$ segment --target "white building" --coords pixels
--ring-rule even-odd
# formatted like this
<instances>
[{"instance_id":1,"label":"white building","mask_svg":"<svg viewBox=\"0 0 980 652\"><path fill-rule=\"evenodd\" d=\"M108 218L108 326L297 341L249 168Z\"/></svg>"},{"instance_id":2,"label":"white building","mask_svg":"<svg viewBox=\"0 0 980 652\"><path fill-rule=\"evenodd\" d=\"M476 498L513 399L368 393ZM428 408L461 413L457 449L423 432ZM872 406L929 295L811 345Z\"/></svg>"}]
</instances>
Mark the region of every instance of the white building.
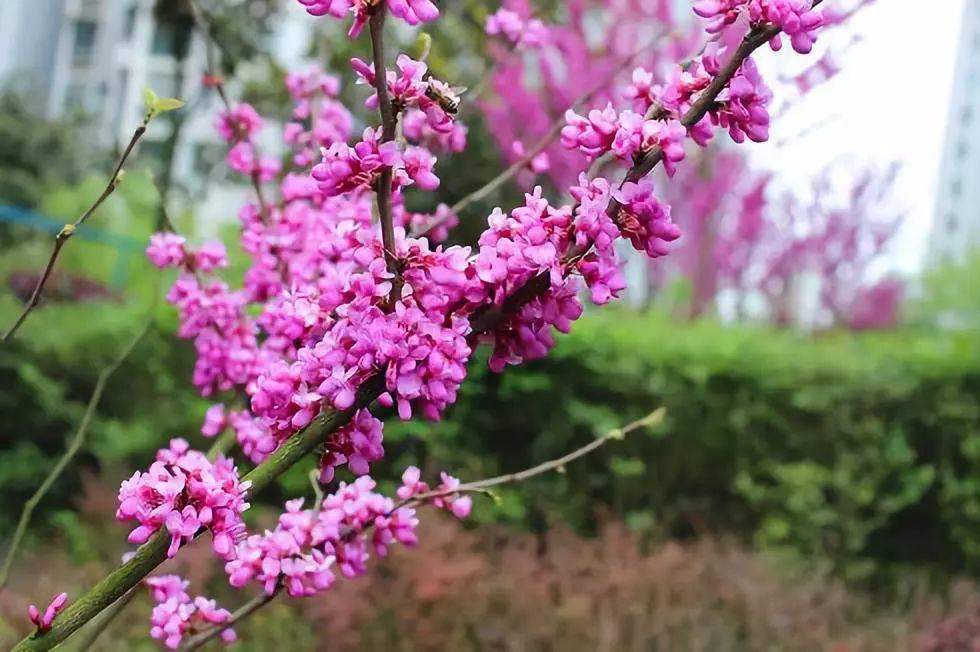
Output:
<instances>
[{"instance_id":1,"label":"white building","mask_svg":"<svg viewBox=\"0 0 980 652\"><path fill-rule=\"evenodd\" d=\"M145 113L141 92L148 87L161 96L175 96L186 101L184 124L174 153L173 180L195 202L198 220L207 228L217 221L233 219L248 190L243 185L231 182L222 165L214 165L224 157L225 145L218 140L212 125L220 105L215 93L202 87L201 77L206 68L205 44L195 30L182 62L177 56L177 39L172 27L154 19L155 0L0 0L0 86L24 90L40 103L47 117L56 118L78 109L91 119L91 130L85 134L98 147L121 149L129 140ZM276 59L295 63L312 34L299 6L286 8L269 45ZM170 134L169 120L157 120L144 137L137 155L139 163L157 159Z\"/></svg>"},{"instance_id":2,"label":"white building","mask_svg":"<svg viewBox=\"0 0 980 652\"><path fill-rule=\"evenodd\" d=\"M970 250L980 247L980 2L971 0L965 3L959 38L955 76L940 171L931 239L928 252L927 267L946 261L962 261ZM914 138L914 126L908 136Z\"/></svg>"}]
</instances>

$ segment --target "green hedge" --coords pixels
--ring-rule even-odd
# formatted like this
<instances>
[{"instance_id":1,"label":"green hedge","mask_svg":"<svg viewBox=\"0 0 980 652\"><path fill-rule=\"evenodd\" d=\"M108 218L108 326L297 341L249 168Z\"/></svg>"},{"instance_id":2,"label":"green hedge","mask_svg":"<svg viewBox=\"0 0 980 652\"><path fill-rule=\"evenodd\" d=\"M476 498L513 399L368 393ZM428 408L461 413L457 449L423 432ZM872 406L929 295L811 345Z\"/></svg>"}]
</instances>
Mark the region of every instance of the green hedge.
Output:
<instances>
[{"instance_id":1,"label":"green hedge","mask_svg":"<svg viewBox=\"0 0 980 652\"><path fill-rule=\"evenodd\" d=\"M656 433L634 435L555 476L504 493L491 518L521 521L537 528L558 520L589 530L607 510L624 515L634 527L676 537L708 532L731 532L833 562L850 577L865 577L876 562L938 564L949 570L976 569L980 556L980 347L976 334L846 333L810 337L791 333L672 322L656 316L607 312L586 317L549 358L496 376L477 364L459 402L442 423L389 426L387 441L403 463L420 459L432 470L444 467L474 477L522 468L581 446L596 434L663 405L669 410L666 424Z\"/></svg>"},{"instance_id":2,"label":"green hedge","mask_svg":"<svg viewBox=\"0 0 980 652\"><path fill-rule=\"evenodd\" d=\"M634 434L557 474L500 491L497 502L479 502L474 518L515 523L537 530L564 521L587 533L608 515L622 515L633 528L656 535L685 537L707 532L732 534L833 562L850 577L864 577L878 565L927 564L950 570L978 570L980 558L980 342L975 334L833 334L812 338L791 333L673 322L657 316L605 310L585 317L548 358L494 375L477 359L457 404L440 423L389 421L386 431L387 458L375 475L395 479L406 464L419 463L432 475L445 468L467 480L523 468L583 445L597 434L665 405L669 417L657 432ZM59 453L79 419L97 373L145 318L145 308L107 304L50 305L36 314L26 335L0 353L0 488L8 498L0 512L0 531L9 531L21 505ZM79 467L100 471L110 484L144 465L167 438L180 435L205 446L197 431L207 404L189 386L193 347L172 337L172 313L168 315L111 381ZM80 484L77 468L58 483L34 520L40 526L69 505ZM297 469L261 500L272 504L309 492L305 469ZM0 300L0 314L9 315L15 306Z\"/></svg>"}]
</instances>

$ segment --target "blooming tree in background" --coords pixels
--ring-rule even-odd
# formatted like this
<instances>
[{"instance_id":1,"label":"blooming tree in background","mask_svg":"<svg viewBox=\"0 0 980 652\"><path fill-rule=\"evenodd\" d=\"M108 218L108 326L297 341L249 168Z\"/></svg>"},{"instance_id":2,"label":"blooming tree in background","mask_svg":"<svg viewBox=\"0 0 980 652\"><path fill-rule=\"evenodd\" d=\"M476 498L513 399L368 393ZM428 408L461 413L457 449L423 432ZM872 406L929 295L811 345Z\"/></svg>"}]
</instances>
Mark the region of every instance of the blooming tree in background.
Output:
<instances>
[{"instance_id":1,"label":"blooming tree in background","mask_svg":"<svg viewBox=\"0 0 980 652\"><path fill-rule=\"evenodd\" d=\"M807 0L703 0L695 4L697 34L671 35L653 62L614 84L611 67L585 56L580 32L589 21L587 2L568 2L569 28L544 28L528 3L508 3L486 25L514 48L557 47L567 69L542 64L541 75L568 106L582 93L571 87L577 75L610 83L583 107L565 111L554 156L535 165L548 168L556 193L535 186L518 206L493 210L476 247L439 244L458 217L445 206L428 215L407 210L406 195L437 189L442 174L437 157L464 147L465 129L456 121L462 98L452 82L431 76L425 61L385 53L385 22L393 19L415 26L439 19L439 6L431 0L300 0L310 14L350 21L350 37L363 39L372 56L350 61L378 121L360 128L338 99L339 81L321 70L291 71L286 82L295 106L282 137L293 153L285 168L260 152L255 140L264 122L252 107L227 101L216 127L229 146L227 165L254 185L255 197L240 209L241 246L251 262L239 284L221 278L228 258L219 244L193 245L172 231L153 235L146 252L156 266L177 270L167 298L179 315L178 335L191 341L198 355L192 381L203 396L215 397L200 433L215 440L208 455L175 438L145 471L138 471L120 487L117 517L131 528L129 542L141 546L87 594L71 601L60 595L45 611L30 609L36 629L16 649L50 649L139 584L145 583L156 600L150 634L168 647L193 649L216 635L233 641L232 624L281 592L297 598L327 592L335 583L367 573L371 557L416 542L417 508L430 506L464 519L472 508L469 492L555 468L635 426L618 430L567 457L512 476L466 484L445 473L431 488L416 468L406 469L395 498L380 494L369 470L384 454L383 420L389 411L401 419L439 420L456 398L475 347L486 344L494 372L544 356L583 313L583 300L606 305L624 292L621 247L661 260L681 236L663 186L649 175L661 163L668 177L682 175L692 151L715 140L762 141L768 137L770 92L751 56L760 46L808 53L826 17ZM208 538L232 585L258 595L233 614L203 596L190 597L181 578L149 574L198 535ZM251 497L314 450L320 455L319 481L331 489L307 506L301 497L288 501L274 529L250 532L243 518ZM624 2L609 3L621 16L614 62L657 36L626 20L631 10L670 25L665 3Z\"/></svg>"},{"instance_id":2,"label":"blooming tree in background","mask_svg":"<svg viewBox=\"0 0 980 652\"><path fill-rule=\"evenodd\" d=\"M896 171L859 170L847 188L832 194L850 196L850 205L832 206L826 175L816 181L812 193L774 190L770 173L755 169L742 152L723 142L695 153L696 164L684 166L672 182L663 186L662 195L673 208L673 221L685 232L669 262L649 265L648 297L679 275L691 286L688 314L695 317L715 308L720 293L733 300L729 318L759 317L781 326L795 321L793 306L804 292L799 283L805 278L816 287L817 325L860 328L894 326L903 284L894 277L875 282L868 274L899 225L901 214L883 199ZM559 190L569 187L589 161L588 154L547 137L555 121L586 97L597 107L631 101L637 114L647 110L649 95L676 62L697 48L705 25L696 16L708 18L708 29L728 39L739 39L746 26L742 3L698 2L693 15L680 15L676 2L604 2L581 0L563 3L564 21L555 24L541 19L527 0L508 0L486 21L491 92L476 101L506 162L525 167L516 179L529 188L536 182L550 182ZM805 68L780 80L788 91L774 114L785 114L817 87L837 75L844 52L859 39L854 36L836 51L828 49ZM873 0L861 0L822 11L822 27L835 26ZM802 23L789 39L795 49L810 51L813 34ZM629 160L631 141L621 136L616 154ZM763 2L756 11L780 11ZM754 134L734 132L736 143ZM767 138L764 124L754 138ZM627 114L624 119L642 122L641 116ZM674 174L667 158L665 172Z\"/></svg>"}]
</instances>

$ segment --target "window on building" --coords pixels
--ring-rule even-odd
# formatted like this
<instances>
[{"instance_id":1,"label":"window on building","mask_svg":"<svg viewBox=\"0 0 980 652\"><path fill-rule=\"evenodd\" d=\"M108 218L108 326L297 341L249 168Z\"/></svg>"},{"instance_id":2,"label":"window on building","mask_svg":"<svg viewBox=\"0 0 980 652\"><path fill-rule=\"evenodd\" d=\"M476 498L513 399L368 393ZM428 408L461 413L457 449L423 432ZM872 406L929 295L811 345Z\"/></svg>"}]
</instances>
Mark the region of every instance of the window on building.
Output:
<instances>
[{"instance_id":1,"label":"window on building","mask_svg":"<svg viewBox=\"0 0 980 652\"><path fill-rule=\"evenodd\" d=\"M954 179L951 184L950 188L950 192L953 197L959 197L962 192L962 183L960 179Z\"/></svg>"},{"instance_id":2,"label":"window on building","mask_svg":"<svg viewBox=\"0 0 980 652\"><path fill-rule=\"evenodd\" d=\"M157 23L154 27L153 37L151 47L151 53L157 55L173 56L175 52L175 43L176 39L172 24L167 24Z\"/></svg>"},{"instance_id":3,"label":"window on building","mask_svg":"<svg viewBox=\"0 0 980 652\"><path fill-rule=\"evenodd\" d=\"M91 61L94 55L97 32L97 25L94 21L88 20L77 20L74 25L73 61L77 65L88 65Z\"/></svg>"},{"instance_id":4,"label":"window on building","mask_svg":"<svg viewBox=\"0 0 980 652\"><path fill-rule=\"evenodd\" d=\"M965 140L961 140L957 144L956 151L956 155L961 161L967 157L968 150L968 146Z\"/></svg>"},{"instance_id":5,"label":"window on building","mask_svg":"<svg viewBox=\"0 0 980 652\"><path fill-rule=\"evenodd\" d=\"M971 122L973 114L972 106L968 104L963 107L961 115L961 122L965 124L969 124Z\"/></svg>"},{"instance_id":6,"label":"window on building","mask_svg":"<svg viewBox=\"0 0 980 652\"><path fill-rule=\"evenodd\" d=\"M131 40L135 31L136 18L137 14L137 6L134 4L127 9L124 20L124 38L127 40Z\"/></svg>"},{"instance_id":7,"label":"window on building","mask_svg":"<svg viewBox=\"0 0 980 652\"><path fill-rule=\"evenodd\" d=\"M182 58L186 56L194 23L183 21L156 23L154 27L154 32L151 47L151 53L155 55Z\"/></svg>"},{"instance_id":8,"label":"window on building","mask_svg":"<svg viewBox=\"0 0 980 652\"><path fill-rule=\"evenodd\" d=\"M947 229L950 233L955 232L958 228L958 219L954 213L948 213L946 220L946 225Z\"/></svg>"}]
</instances>

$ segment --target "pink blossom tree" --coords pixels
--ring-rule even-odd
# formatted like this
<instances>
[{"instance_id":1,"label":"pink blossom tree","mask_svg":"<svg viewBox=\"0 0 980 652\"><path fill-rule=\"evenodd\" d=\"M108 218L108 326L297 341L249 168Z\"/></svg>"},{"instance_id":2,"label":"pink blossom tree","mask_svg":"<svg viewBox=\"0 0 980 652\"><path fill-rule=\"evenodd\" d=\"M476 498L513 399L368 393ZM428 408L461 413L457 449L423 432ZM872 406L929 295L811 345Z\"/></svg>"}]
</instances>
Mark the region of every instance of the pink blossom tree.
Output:
<instances>
[{"instance_id":1,"label":"pink blossom tree","mask_svg":"<svg viewBox=\"0 0 980 652\"><path fill-rule=\"evenodd\" d=\"M254 187L254 197L240 209L241 246L251 263L239 282L226 280L227 254L217 243L192 244L172 230L153 236L146 250L151 262L178 275L166 297L179 313L178 336L191 341L198 356L191 383L214 401L200 432L214 441L206 454L178 437L120 486L118 514L136 548L118 568L80 597L59 596L43 611L30 607L34 630L16 650L49 650L142 583L154 594L149 634L170 648L195 649L215 636L233 641L232 625L277 596L309 597L369 571L371 557L416 542L417 509L428 505L464 519L474 507L469 494L557 469L613 439L662 418L662 410L607 434L579 450L523 472L465 484L445 473L431 487L416 468L405 469L395 498L379 493L370 466L384 455L383 420L389 409L401 419L439 420L458 395L475 347L487 345L493 371L545 356L582 313L585 296L598 306L611 302L625 290L620 250L628 247L657 261L668 255L681 233L662 187L649 176L660 165L670 177L688 165L690 152L726 135L737 143L767 139L771 94L751 56L764 45L808 53L826 17L808 0L704 0L694 5L703 46L697 51L693 34L669 40L658 71L640 70L619 89L602 59L573 59L589 17L585 2L568 3L568 30L549 30L547 44L565 57L562 75L553 59L540 73L565 100L581 96L576 71L613 86L589 92L589 105L564 112L551 173L555 197L536 186L516 208L493 210L476 247L438 244L457 216L445 206L429 216L410 213L404 202L409 193L430 192L441 184L437 155L463 146L457 111L464 99L452 83L431 75L425 60L387 56L384 42L388 17L415 26L439 19L439 6L431 0L300 0L310 14L350 21L350 38L361 39L371 56L350 62L378 119L360 130L338 98L339 80L319 70L291 71L286 82L295 106L281 138L292 154L285 167L258 149L257 135L266 125L254 108L230 100L216 75L208 76L225 103L216 127L229 146L227 164ZM150 574L199 535L207 537L232 586L257 593L233 613L203 596L191 597L182 579ZM250 500L294 464L316 451L321 461L311 506L291 499L272 530L250 532L243 517ZM527 5L512 3L488 27L520 47L539 47L544 34ZM616 28L626 41L613 60L636 48L644 32L625 21ZM621 2L621 11L648 11L649 3ZM655 3L651 17L667 22L666 3ZM667 70L667 56L677 59L696 53ZM334 484L339 470L354 480Z\"/></svg>"}]
</instances>

